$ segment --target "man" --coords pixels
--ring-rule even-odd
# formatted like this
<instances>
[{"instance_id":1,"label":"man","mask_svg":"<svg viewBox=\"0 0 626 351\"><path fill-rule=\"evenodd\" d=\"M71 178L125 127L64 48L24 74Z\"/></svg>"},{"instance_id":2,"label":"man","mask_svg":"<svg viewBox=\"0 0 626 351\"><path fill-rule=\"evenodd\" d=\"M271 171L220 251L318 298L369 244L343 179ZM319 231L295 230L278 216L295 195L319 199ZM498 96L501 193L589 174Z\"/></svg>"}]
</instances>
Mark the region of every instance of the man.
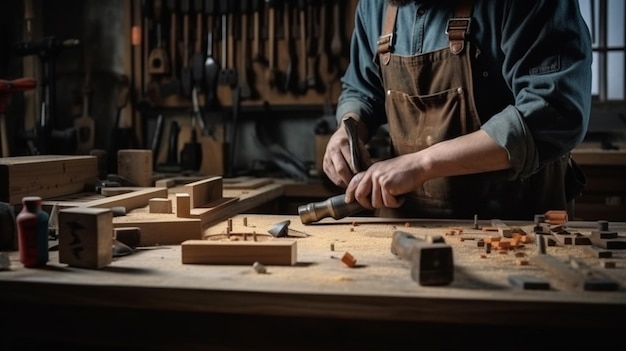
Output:
<instances>
[{"instance_id":1,"label":"man","mask_svg":"<svg viewBox=\"0 0 626 351\"><path fill-rule=\"evenodd\" d=\"M358 201L365 209L378 209L382 216L441 218L465 218L476 215L486 218L529 219L548 210L566 209L567 202L577 195L576 189L567 189L565 179L572 164L568 153L584 138L589 120L591 100L591 40L576 0L500 1L481 0L467 1L360 0L358 4L350 51L350 64L342 78L343 88L337 107L339 126L328 143L323 163L324 171L331 181L346 188L345 202ZM370 158L364 145L380 126L388 122L393 157L370 164ZM349 139L343 120L348 117L357 120L362 158L369 167L357 174L350 167Z\"/></svg>"}]
</instances>

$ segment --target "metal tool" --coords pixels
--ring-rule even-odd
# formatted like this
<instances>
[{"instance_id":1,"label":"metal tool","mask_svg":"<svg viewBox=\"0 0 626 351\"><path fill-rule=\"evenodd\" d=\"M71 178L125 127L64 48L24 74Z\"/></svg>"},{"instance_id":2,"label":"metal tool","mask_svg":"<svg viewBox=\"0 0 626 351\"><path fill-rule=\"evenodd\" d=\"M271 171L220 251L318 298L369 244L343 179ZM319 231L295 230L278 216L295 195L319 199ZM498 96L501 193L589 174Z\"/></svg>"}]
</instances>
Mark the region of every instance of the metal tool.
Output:
<instances>
[{"instance_id":1,"label":"metal tool","mask_svg":"<svg viewBox=\"0 0 626 351\"><path fill-rule=\"evenodd\" d=\"M319 221L324 218L331 217L335 219L340 219L357 213L363 210L363 207L357 202L345 203L345 194L341 194L329 198L321 202L311 203L304 205L298 207L298 213L303 224L308 224Z\"/></svg>"},{"instance_id":2,"label":"metal tool","mask_svg":"<svg viewBox=\"0 0 626 351\"><path fill-rule=\"evenodd\" d=\"M303 224L307 224L318 221L327 217L331 217L335 219L340 219L358 213L364 209L359 203L355 201L349 204L345 202L345 195L341 194L330 198L324 201L300 206L298 209L299 216ZM350 166L354 174L360 172L363 168L358 142L357 121L351 117L342 119L348 136L351 155Z\"/></svg>"},{"instance_id":3,"label":"metal tool","mask_svg":"<svg viewBox=\"0 0 626 351\"><path fill-rule=\"evenodd\" d=\"M401 231L394 231L391 246L391 252L396 255L410 262L411 266L411 276L414 281L424 286L433 286L448 285L453 281L454 271L453 255L451 246L446 243L442 236L428 236L426 240L420 239L409 233Z\"/></svg>"}]
</instances>

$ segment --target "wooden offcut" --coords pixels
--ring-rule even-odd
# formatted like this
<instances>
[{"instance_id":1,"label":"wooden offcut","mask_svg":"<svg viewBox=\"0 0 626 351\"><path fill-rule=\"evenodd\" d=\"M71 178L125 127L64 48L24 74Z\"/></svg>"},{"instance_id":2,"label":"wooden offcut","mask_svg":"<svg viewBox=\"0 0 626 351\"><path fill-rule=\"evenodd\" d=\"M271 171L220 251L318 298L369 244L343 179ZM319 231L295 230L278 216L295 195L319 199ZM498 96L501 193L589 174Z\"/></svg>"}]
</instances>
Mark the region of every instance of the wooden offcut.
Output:
<instances>
[{"instance_id":1,"label":"wooden offcut","mask_svg":"<svg viewBox=\"0 0 626 351\"><path fill-rule=\"evenodd\" d=\"M23 197L36 195L45 199L77 193L82 191L89 185L94 186L98 179L98 166L96 156L81 156L37 155L35 156L27 156L0 158L0 201L12 204L20 204Z\"/></svg>"},{"instance_id":2,"label":"wooden offcut","mask_svg":"<svg viewBox=\"0 0 626 351\"><path fill-rule=\"evenodd\" d=\"M58 214L59 232L59 262L67 264L71 266L87 268L101 268L110 264L112 260L113 230L112 223L112 213L111 209L77 207L68 209L60 210Z\"/></svg>"},{"instance_id":3,"label":"wooden offcut","mask_svg":"<svg viewBox=\"0 0 626 351\"><path fill-rule=\"evenodd\" d=\"M184 218L188 218L191 216L190 212L191 208L190 195L186 193L178 193L174 196L176 196L176 216L179 217Z\"/></svg>"},{"instance_id":4,"label":"wooden offcut","mask_svg":"<svg viewBox=\"0 0 626 351\"><path fill-rule=\"evenodd\" d=\"M501 236L506 238L510 238L513 236L513 232L511 228L506 224L500 220L498 219L493 219L492 222L492 227L497 228L498 231Z\"/></svg>"},{"instance_id":5,"label":"wooden offcut","mask_svg":"<svg viewBox=\"0 0 626 351\"><path fill-rule=\"evenodd\" d=\"M152 150L146 149L126 149L118 151L117 160L117 171L118 175L127 179L136 186L141 187L148 187L152 186L153 164Z\"/></svg>"},{"instance_id":6,"label":"wooden offcut","mask_svg":"<svg viewBox=\"0 0 626 351\"><path fill-rule=\"evenodd\" d=\"M201 239L202 235L202 224L199 219L187 218L179 218L172 214L161 214L157 215L146 213L142 214L137 214L130 216L114 217L113 222L114 228L133 227L138 227L141 233L139 246L179 245L186 240L197 239Z\"/></svg>"},{"instance_id":7,"label":"wooden offcut","mask_svg":"<svg viewBox=\"0 0 626 351\"><path fill-rule=\"evenodd\" d=\"M152 213L172 213L172 203L171 199L167 198L151 198L153 199L149 199L149 212Z\"/></svg>"},{"instance_id":8,"label":"wooden offcut","mask_svg":"<svg viewBox=\"0 0 626 351\"><path fill-rule=\"evenodd\" d=\"M223 189L222 185L223 183L221 176L204 179L184 185L185 192L189 194L191 201L191 208L196 208L222 199Z\"/></svg>"},{"instance_id":9,"label":"wooden offcut","mask_svg":"<svg viewBox=\"0 0 626 351\"><path fill-rule=\"evenodd\" d=\"M245 241L223 241L201 240L189 240L181 243L182 261L183 264L224 264L247 265L256 262L260 262L266 265L294 265L297 261L297 241L291 240Z\"/></svg>"}]
</instances>

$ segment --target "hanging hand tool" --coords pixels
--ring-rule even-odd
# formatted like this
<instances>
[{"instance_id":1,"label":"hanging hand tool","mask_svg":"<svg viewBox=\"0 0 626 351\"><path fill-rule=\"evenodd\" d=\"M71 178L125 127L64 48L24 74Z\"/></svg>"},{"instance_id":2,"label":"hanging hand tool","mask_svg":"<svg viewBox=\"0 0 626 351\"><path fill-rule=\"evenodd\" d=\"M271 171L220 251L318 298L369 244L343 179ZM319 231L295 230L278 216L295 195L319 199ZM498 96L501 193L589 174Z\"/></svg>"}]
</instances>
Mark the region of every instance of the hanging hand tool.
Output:
<instances>
[{"instance_id":1,"label":"hanging hand tool","mask_svg":"<svg viewBox=\"0 0 626 351\"><path fill-rule=\"evenodd\" d=\"M252 0L251 5L251 9L253 13L253 49L252 58L253 62L260 63L267 66L267 59L263 56L262 51L262 31L261 17L264 11L264 0Z\"/></svg>"},{"instance_id":2,"label":"hanging hand tool","mask_svg":"<svg viewBox=\"0 0 626 351\"><path fill-rule=\"evenodd\" d=\"M197 171L200 169L202 158L202 147L198 140L196 124L202 121L202 118L198 101L198 91L197 87L194 87L192 93L192 98L193 110L191 126L191 134L189 142L185 143L180 153L180 163L182 171Z\"/></svg>"},{"instance_id":3,"label":"hanging hand tool","mask_svg":"<svg viewBox=\"0 0 626 351\"><path fill-rule=\"evenodd\" d=\"M0 157L9 157L11 154L9 145L11 144L8 139L9 135L6 126L5 116L10 100L11 94L35 89L37 85L36 79L28 78L19 78L11 81L5 80L0 80L0 144L1 148Z\"/></svg>"},{"instance_id":4,"label":"hanging hand tool","mask_svg":"<svg viewBox=\"0 0 626 351\"><path fill-rule=\"evenodd\" d=\"M278 5L276 0L266 0L266 6L268 14L268 41L267 51L268 59L268 66L266 70L266 79L270 88L282 90L283 86L284 77L282 77L277 67L276 56L276 10Z\"/></svg>"},{"instance_id":5,"label":"hanging hand tool","mask_svg":"<svg viewBox=\"0 0 626 351\"><path fill-rule=\"evenodd\" d=\"M328 73L334 72L336 76L342 74L343 70L340 66L341 58L344 48L342 32L341 21L341 1L334 1L332 5L332 36L330 44L330 48L329 61L331 62L328 67Z\"/></svg>"},{"instance_id":6,"label":"hanging hand tool","mask_svg":"<svg viewBox=\"0 0 626 351\"><path fill-rule=\"evenodd\" d=\"M437 286L448 285L453 281L454 273L454 268L452 247L444 242L443 236L428 236L426 240L419 239L412 234L401 231L395 231L392 238L391 253L409 261L411 268L411 276L413 280L423 286Z\"/></svg>"},{"instance_id":7,"label":"hanging hand tool","mask_svg":"<svg viewBox=\"0 0 626 351\"><path fill-rule=\"evenodd\" d=\"M190 25L189 20L191 9L191 0L180 0L180 8L183 15L183 49L182 47L183 54L181 74L180 73L181 81L181 93L185 96L190 97L193 83L192 71L190 65L189 53L190 39Z\"/></svg>"},{"instance_id":8,"label":"hanging hand tool","mask_svg":"<svg viewBox=\"0 0 626 351\"><path fill-rule=\"evenodd\" d=\"M248 16L250 9L250 0L240 0L240 32L240 40L241 52L239 56L239 69L238 69L240 96L243 99L247 99L255 97L257 95L250 83L252 73L249 64L250 60L249 53L249 44L248 40L249 30Z\"/></svg>"},{"instance_id":9,"label":"hanging hand tool","mask_svg":"<svg viewBox=\"0 0 626 351\"><path fill-rule=\"evenodd\" d=\"M294 28L292 20L292 15L296 15L296 11L293 11L289 1L285 2L284 15L284 26L285 40L288 52L288 64L286 72L284 90L290 92L297 94L299 92L298 87L298 73L297 69L298 65L298 60L296 50L296 46L293 33Z\"/></svg>"},{"instance_id":10,"label":"hanging hand tool","mask_svg":"<svg viewBox=\"0 0 626 351\"><path fill-rule=\"evenodd\" d=\"M316 90L319 94L324 92L324 87L319 77L317 68L320 57L319 57L317 37L319 22L318 12L320 9L316 0L307 0L307 28L308 34L306 39L307 53L307 64L306 68L307 72L306 79L307 88Z\"/></svg>"},{"instance_id":11,"label":"hanging hand tool","mask_svg":"<svg viewBox=\"0 0 626 351\"><path fill-rule=\"evenodd\" d=\"M199 90L201 90L204 84L204 65L205 59L202 52L203 32L204 27L203 22L204 15L203 0L194 0L193 7L193 11L195 11L196 17L196 31L194 41L194 51L191 64L192 70L193 86Z\"/></svg>"},{"instance_id":12,"label":"hanging hand tool","mask_svg":"<svg viewBox=\"0 0 626 351\"><path fill-rule=\"evenodd\" d=\"M234 30L235 28L234 23L236 7L237 2L231 2L224 0L220 1L220 10L222 14L221 18L222 36L222 58L223 66L220 72L219 81L220 84L229 86L234 89L238 84L238 80L237 73L234 62L235 56L235 50L234 43L235 37Z\"/></svg>"},{"instance_id":13,"label":"hanging hand tool","mask_svg":"<svg viewBox=\"0 0 626 351\"><path fill-rule=\"evenodd\" d=\"M299 22L299 31L300 33L299 38L300 52L299 54L300 58L299 62L300 68L300 73L299 92L304 95L308 89L307 75L308 77L307 56L307 22L306 18L307 4L307 0L298 0Z\"/></svg>"},{"instance_id":14,"label":"hanging hand tool","mask_svg":"<svg viewBox=\"0 0 626 351\"><path fill-rule=\"evenodd\" d=\"M164 97L179 94L181 89L181 83L178 77L178 42L178 13L177 0L167 0L167 6L169 13L170 11L169 46L170 65L171 67L169 80L160 86L160 96Z\"/></svg>"},{"instance_id":15,"label":"hanging hand tool","mask_svg":"<svg viewBox=\"0 0 626 351\"><path fill-rule=\"evenodd\" d=\"M150 52L148 58L148 74L161 75L168 74L170 69L170 63L167 51L164 44L162 33L163 11L163 7L162 0L153 0L153 13L156 26L156 46Z\"/></svg>"},{"instance_id":16,"label":"hanging hand tool","mask_svg":"<svg viewBox=\"0 0 626 351\"><path fill-rule=\"evenodd\" d=\"M220 66L213 56L213 34L215 30L215 17L218 13L217 0L206 0L205 3L204 9L207 16L207 40L206 59L204 63L204 73L205 81L204 85L205 99L205 109L207 113L214 108L216 92L215 94L218 75L220 70ZM211 130L207 129L206 133L212 134ZM208 121L207 123L207 127L208 129Z\"/></svg>"}]
</instances>

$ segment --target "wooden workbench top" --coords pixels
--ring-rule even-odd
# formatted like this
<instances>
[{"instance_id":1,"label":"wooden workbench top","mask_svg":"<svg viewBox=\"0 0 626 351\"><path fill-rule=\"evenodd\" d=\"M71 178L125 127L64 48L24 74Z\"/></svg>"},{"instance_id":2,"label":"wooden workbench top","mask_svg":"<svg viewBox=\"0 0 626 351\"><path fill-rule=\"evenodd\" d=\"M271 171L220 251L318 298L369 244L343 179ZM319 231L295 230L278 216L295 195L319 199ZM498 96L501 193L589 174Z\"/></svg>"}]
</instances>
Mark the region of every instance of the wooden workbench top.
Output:
<instances>
[{"instance_id":1,"label":"wooden workbench top","mask_svg":"<svg viewBox=\"0 0 626 351\"><path fill-rule=\"evenodd\" d=\"M402 219L392 223L378 223L380 219L348 218L341 221L325 221L312 225L302 225L297 216L239 215L232 218L233 232L266 233L274 224L290 219L289 229L309 234L309 237L277 238L272 240L297 240L297 264L293 266L268 266L268 274L257 274L250 266L228 265L182 265L181 260L181 247L177 245L140 248L131 255L115 259L111 265L99 270L86 270L59 264L57 252L51 252L49 265L39 269L22 268L16 253L11 253L11 269L0 273L0 300L27 302L53 302L62 300L64 304L163 310L241 313L252 311L264 315L287 315L388 320L412 320L436 322L481 324L488 323L545 325L564 324L597 326L614 323L626 312L626 254L614 249L615 268L601 270L607 275L621 283L620 290L612 292L591 292L574 289L533 265L520 265L520 261L536 254L536 247L533 243L509 252L493 252L481 258L485 250L477 246L475 238L494 235L481 230L473 230L471 221L412 221L408 227ZM455 277L452 285L441 287L424 287L411 280L408 263L390 253L391 236L396 229L419 236L447 233L455 229L458 234L445 236L446 242L453 246L455 265ZM512 274L533 275L550 281L553 289L546 291L522 290L511 286L506 279ZM600 260L584 255L581 246L548 246L548 253L564 259L570 256L582 258L592 267L600 269ZM351 269L338 259L347 251L357 259L357 266ZM226 233L226 221L206 229L206 235ZM583 234L594 228L594 223L580 223L578 229ZM527 222L515 226L530 233L532 228ZM622 231L626 227L615 224Z\"/></svg>"}]
</instances>

